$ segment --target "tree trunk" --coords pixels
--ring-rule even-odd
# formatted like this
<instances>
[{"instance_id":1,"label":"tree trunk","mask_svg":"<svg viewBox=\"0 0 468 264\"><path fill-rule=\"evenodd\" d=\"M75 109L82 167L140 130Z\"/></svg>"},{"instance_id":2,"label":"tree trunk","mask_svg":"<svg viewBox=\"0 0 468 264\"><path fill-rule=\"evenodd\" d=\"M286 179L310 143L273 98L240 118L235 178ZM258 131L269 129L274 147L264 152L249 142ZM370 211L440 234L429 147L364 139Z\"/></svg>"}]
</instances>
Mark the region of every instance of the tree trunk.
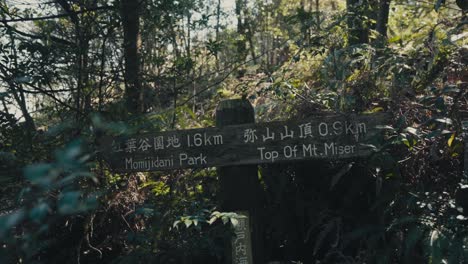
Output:
<instances>
[{"instance_id":1,"label":"tree trunk","mask_svg":"<svg viewBox=\"0 0 468 264\"><path fill-rule=\"evenodd\" d=\"M387 30L389 13L390 1L392 0L380 0L379 7L378 17L377 22L376 29L380 36L379 36L382 43L386 40L387 36Z\"/></svg>"},{"instance_id":2,"label":"tree trunk","mask_svg":"<svg viewBox=\"0 0 468 264\"><path fill-rule=\"evenodd\" d=\"M218 0L217 5L216 17L215 38L215 42L218 43L219 43L219 34L220 22L221 4L221 0ZM218 50L216 50L215 55L216 65L216 69L218 72L220 68L218 54Z\"/></svg>"},{"instance_id":3,"label":"tree trunk","mask_svg":"<svg viewBox=\"0 0 468 264\"><path fill-rule=\"evenodd\" d=\"M123 46L125 63L124 64L125 89L126 103L128 111L133 114L144 112L144 109L140 79L140 45L139 18L139 12L141 1L129 0L121 0L121 14L124 37Z\"/></svg>"},{"instance_id":4,"label":"tree trunk","mask_svg":"<svg viewBox=\"0 0 468 264\"><path fill-rule=\"evenodd\" d=\"M237 32L239 36L238 40L236 42L238 57L240 62L244 62L246 57L246 51L247 51L245 35L245 29L243 13L244 5L244 0L236 0L235 12L237 17Z\"/></svg>"},{"instance_id":5,"label":"tree trunk","mask_svg":"<svg viewBox=\"0 0 468 264\"><path fill-rule=\"evenodd\" d=\"M346 3L348 16L347 20L348 28L348 41L349 45L364 44L369 42L369 30L366 19L369 7L369 3L365 0L347 0Z\"/></svg>"},{"instance_id":6,"label":"tree trunk","mask_svg":"<svg viewBox=\"0 0 468 264\"><path fill-rule=\"evenodd\" d=\"M256 64L257 64L255 49L255 48L253 40L254 33L252 27L250 20L249 18L248 23L250 23L246 26L248 26L248 31L246 35L247 38L249 43L249 47L252 59L255 65Z\"/></svg>"},{"instance_id":7,"label":"tree trunk","mask_svg":"<svg viewBox=\"0 0 468 264\"><path fill-rule=\"evenodd\" d=\"M88 59L89 39L87 35L84 31L86 30L82 24L82 22L78 15L73 9L67 0L58 0L56 1L67 14L69 14L71 22L73 23L75 31L75 43L79 49L76 50L77 80L77 86L75 96L75 106L77 110L76 116L76 120L79 120L81 114L82 106L81 99L84 87L88 87L89 77L87 70L88 66ZM76 133L78 134L81 132L77 131Z\"/></svg>"},{"instance_id":8,"label":"tree trunk","mask_svg":"<svg viewBox=\"0 0 468 264\"><path fill-rule=\"evenodd\" d=\"M12 49L14 56L14 75L10 74L1 64L0 67L0 72L4 75L3 79L8 85L12 95L14 99L18 105L25 120L25 128L27 136L28 145L32 146L32 141L33 133L36 129L34 120L28 110L26 97L22 88L21 84L14 81L15 76L17 72L20 72L17 59L18 59L17 50L16 44L14 45L15 41L13 36L10 32L10 39L12 44Z\"/></svg>"},{"instance_id":9,"label":"tree trunk","mask_svg":"<svg viewBox=\"0 0 468 264\"><path fill-rule=\"evenodd\" d=\"M317 29L320 30L321 19L320 18L320 13L319 0L315 0L315 5L316 17Z\"/></svg>"}]
</instances>

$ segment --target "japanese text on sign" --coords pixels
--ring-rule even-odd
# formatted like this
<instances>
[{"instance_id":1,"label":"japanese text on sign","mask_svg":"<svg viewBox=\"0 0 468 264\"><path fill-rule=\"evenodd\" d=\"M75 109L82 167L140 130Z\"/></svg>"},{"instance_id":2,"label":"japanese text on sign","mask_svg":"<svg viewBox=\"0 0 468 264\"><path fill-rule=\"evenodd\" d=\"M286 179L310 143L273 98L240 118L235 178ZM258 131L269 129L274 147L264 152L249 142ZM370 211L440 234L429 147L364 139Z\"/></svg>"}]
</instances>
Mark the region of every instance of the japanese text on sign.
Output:
<instances>
[{"instance_id":1,"label":"japanese text on sign","mask_svg":"<svg viewBox=\"0 0 468 264\"><path fill-rule=\"evenodd\" d=\"M288 161L310 159L336 159L366 156L372 152L382 140L381 130L377 127L384 125L385 114L368 115L347 117L334 115L317 117L313 119L299 122L275 122L259 124L249 124L216 128L197 129L143 134L129 137L106 137L101 144L101 151L104 157L114 169L122 171L145 171L169 169L247 164L271 163L281 161Z\"/></svg>"}]
</instances>

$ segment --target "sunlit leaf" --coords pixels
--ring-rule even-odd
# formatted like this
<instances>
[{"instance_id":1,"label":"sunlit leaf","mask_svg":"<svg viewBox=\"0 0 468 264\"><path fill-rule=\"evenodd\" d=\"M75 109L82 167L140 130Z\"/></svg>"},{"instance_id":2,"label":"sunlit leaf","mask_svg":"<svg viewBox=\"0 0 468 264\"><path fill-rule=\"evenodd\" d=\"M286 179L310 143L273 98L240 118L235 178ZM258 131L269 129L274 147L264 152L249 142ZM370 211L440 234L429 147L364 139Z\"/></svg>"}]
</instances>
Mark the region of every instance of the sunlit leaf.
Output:
<instances>
[{"instance_id":1,"label":"sunlit leaf","mask_svg":"<svg viewBox=\"0 0 468 264\"><path fill-rule=\"evenodd\" d=\"M239 220L235 218L231 218L230 220L232 225L235 227L238 225L239 221Z\"/></svg>"},{"instance_id":2,"label":"sunlit leaf","mask_svg":"<svg viewBox=\"0 0 468 264\"><path fill-rule=\"evenodd\" d=\"M189 219L185 219L184 222L184 223L187 229L189 227L193 224L193 221Z\"/></svg>"},{"instance_id":3,"label":"sunlit leaf","mask_svg":"<svg viewBox=\"0 0 468 264\"><path fill-rule=\"evenodd\" d=\"M436 243L439 238L439 231L437 230L433 230L431 233L430 242L430 246L433 247L434 247Z\"/></svg>"},{"instance_id":4,"label":"sunlit leaf","mask_svg":"<svg viewBox=\"0 0 468 264\"><path fill-rule=\"evenodd\" d=\"M208 222L209 225L210 223L210 225L214 223L218 218L215 216L213 216L213 218L212 216Z\"/></svg>"},{"instance_id":5,"label":"sunlit leaf","mask_svg":"<svg viewBox=\"0 0 468 264\"><path fill-rule=\"evenodd\" d=\"M434 121L445 124L451 125L454 122L449 118L436 118L438 119L434 119Z\"/></svg>"},{"instance_id":6,"label":"sunlit leaf","mask_svg":"<svg viewBox=\"0 0 468 264\"><path fill-rule=\"evenodd\" d=\"M456 133L453 133L451 137L449 138L447 142L449 147L451 147L453 142L455 138Z\"/></svg>"},{"instance_id":7,"label":"sunlit leaf","mask_svg":"<svg viewBox=\"0 0 468 264\"><path fill-rule=\"evenodd\" d=\"M410 127L408 127L403 130L405 131L416 136L418 136L418 130L416 128Z\"/></svg>"}]
</instances>

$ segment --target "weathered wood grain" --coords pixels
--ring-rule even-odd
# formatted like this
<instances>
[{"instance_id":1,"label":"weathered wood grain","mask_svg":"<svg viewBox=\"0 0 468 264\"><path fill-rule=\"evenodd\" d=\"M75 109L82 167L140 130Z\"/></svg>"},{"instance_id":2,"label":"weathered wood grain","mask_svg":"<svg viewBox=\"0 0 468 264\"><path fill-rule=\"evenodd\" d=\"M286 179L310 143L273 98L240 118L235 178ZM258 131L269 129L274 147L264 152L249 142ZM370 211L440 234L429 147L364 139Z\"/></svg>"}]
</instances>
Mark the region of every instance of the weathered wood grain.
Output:
<instances>
[{"instance_id":1,"label":"weathered wood grain","mask_svg":"<svg viewBox=\"0 0 468 264\"><path fill-rule=\"evenodd\" d=\"M353 115L342 115L331 114L312 117L307 120L236 125L198 129L140 134L132 137L104 137L100 144L101 154L113 169L124 172L139 171L165 170L194 167L216 167L229 165L270 163L310 159L340 159L366 156L372 153L378 145L382 144L381 130L379 126L385 125L388 118L387 114Z\"/></svg>"}]
</instances>

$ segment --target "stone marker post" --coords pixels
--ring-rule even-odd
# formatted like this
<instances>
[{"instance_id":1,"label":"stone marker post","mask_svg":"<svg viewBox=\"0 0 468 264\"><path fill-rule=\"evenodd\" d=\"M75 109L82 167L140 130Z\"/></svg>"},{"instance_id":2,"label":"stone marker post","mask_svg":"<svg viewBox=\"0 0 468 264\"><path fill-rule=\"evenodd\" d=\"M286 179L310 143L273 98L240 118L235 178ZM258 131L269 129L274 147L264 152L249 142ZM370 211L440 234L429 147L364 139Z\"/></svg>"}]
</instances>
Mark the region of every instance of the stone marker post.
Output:
<instances>
[{"instance_id":1,"label":"stone marker post","mask_svg":"<svg viewBox=\"0 0 468 264\"><path fill-rule=\"evenodd\" d=\"M457 189L455 196L455 200L458 206L462 207L465 213L468 211L468 184L467 186L468 178L468 120L467 116L462 113L462 137L464 145L463 148L464 155L463 172L461 184L459 189Z\"/></svg>"},{"instance_id":2,"label":"stone marker post","mask_svg":"<svg viewBox=\"0 0 468 264\"><path fill-rule=\"evenodd\" d=\"M251 237L251 249L248 248L250 243L246 241L245 245L236 245L234 242L226 244L227 264L236 264L241 263L245 264L260 263L264 263L263 256L263 236L261 230L261 211L262 189L259 182L257 165L241 165L237 166L224 166L218 168L218 172L220 187L219 200L222 211L231 211L240 213L247 212L248 219L247 223L251 233L246 238ZM216 126L221 127L232 125L251 123L255 123L254 111L252 106L247 100L239 99L221 101L216 110ZM249 256L249 252L252 252L253 256Z\"/></svg>"}]
</instances>

